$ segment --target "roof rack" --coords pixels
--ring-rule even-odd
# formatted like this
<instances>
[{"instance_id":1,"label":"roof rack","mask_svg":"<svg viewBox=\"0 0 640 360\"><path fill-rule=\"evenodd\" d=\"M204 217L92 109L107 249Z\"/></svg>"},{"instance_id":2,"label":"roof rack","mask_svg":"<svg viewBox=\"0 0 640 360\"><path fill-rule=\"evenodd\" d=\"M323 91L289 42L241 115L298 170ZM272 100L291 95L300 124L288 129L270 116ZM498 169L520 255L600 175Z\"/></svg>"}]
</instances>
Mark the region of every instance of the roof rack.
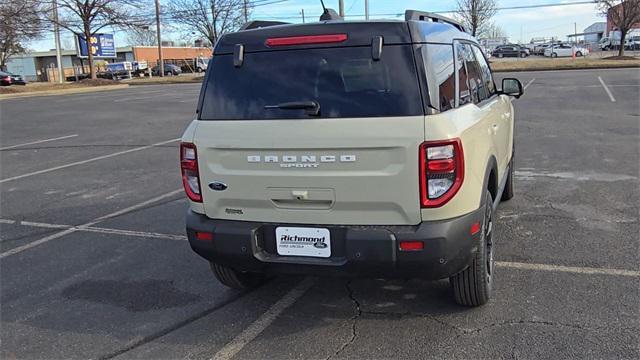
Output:
<instances>
[{"instance_id":1,"label":"roof rack","mask_svg":"<svg viewBox=\"0 0 640 360\"><path fill-rule=\"evenodd\" d=\"M465 32L464 26L459 22L450 18L446 17L433 13L416 10L405 10L405 21L415 20L420 21L430 20L433 22L438 22L447 23L457 28L461 31Z\"/></svg>"},{"instance_id":2,"label":"roof rack","mask_svg":"<svg viewBox=\"0 0 640 360\"><path fill-rule=\"evenodd\" d=\"M240 30L247 30L266 27L274 26L279 25L284 25L289 24L291 23L276 21L275 21L253 20L255 21L250 21L245 24Z\"/></svg>"}]
</instances>

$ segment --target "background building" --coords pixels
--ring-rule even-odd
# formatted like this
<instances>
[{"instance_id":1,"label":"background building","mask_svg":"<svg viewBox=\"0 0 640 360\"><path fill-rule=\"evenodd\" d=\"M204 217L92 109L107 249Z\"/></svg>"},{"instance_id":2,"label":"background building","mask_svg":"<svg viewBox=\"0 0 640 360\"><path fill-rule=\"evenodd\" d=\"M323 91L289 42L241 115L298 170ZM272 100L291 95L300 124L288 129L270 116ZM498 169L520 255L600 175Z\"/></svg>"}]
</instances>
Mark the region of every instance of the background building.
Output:
<instances>
[{"instance_id":1,"label":"background building","mask_svg":"<svg viewBox=\"0 0 640 360\"><path fill-rule=\"evenodd\" d=\"M604 35L607 28L607 22L596 22L583 30L584 35L584 39L586 43L597 43L601 40Z\"/></svg>"},{"instance_id":2,"label":"background building","mask_svg":"<svg viewBox=\"0 0 640 360\"><path fill-rule=\"evenodd\" d=\"M56 71L56 50L33 52L12 56L7 63L7 72L23 75L28 81L53 81ZM116 58L104 59L96 59L97 70L103 70L106 63L126 61L146 61L150 66L155 66L158 60L158 48L154 46L129 46L116 48ZM201 57L208 58L212 56L212 49L204 47L163 47L163 57L165 63L172 63L188 69L194 58ZM62 51L62 61L65 77L72 76L77 72L88 72L88 62L84 59L79 58L75 49Z\"/></svg>"}]
</instances>

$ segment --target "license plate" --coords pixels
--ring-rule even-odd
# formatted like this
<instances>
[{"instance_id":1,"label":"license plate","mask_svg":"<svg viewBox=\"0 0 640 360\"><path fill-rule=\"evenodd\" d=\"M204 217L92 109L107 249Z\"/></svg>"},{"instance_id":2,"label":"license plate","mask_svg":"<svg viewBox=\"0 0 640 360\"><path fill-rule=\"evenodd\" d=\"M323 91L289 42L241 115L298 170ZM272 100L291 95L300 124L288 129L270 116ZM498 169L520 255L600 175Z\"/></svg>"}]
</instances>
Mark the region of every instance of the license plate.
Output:
<instances>
[{"instance_id":1,"label":"license plate","mask_svg":"<svg viewBox=\"0 0 640 360\"><path fill-rule=\"evenodd\" d=\"M331 252L330 233L328 229L320 228L281 227L276 227L276 244L278 255L293 256L319 257L326 258L331 257Z\"/></svg>"}]
</instances>

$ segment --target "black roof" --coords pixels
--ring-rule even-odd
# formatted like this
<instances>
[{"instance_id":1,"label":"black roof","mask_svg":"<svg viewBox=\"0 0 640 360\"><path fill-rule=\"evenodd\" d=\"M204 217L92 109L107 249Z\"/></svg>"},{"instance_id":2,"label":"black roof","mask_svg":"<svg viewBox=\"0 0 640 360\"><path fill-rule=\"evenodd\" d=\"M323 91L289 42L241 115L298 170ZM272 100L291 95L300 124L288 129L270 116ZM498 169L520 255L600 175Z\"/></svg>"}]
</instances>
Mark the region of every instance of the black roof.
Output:
<instances>
[{"instance_id":1,"label":"black roof","mask_svg":"<svg viewBox=\"0 0 640 360\"><path fill-rule=\"evenodd\" d=\"M347 34L347 39L339 43L304 45L296 45L295 49L344 46L371 46L373 36L382 36L385 45L420 43L451 43L453 39L463 39L476 42L475 38L465 32L460 31L456 24L418 20L401 21L397 20L375 20L371 21L329 21L301 24L282 24L253 28L237 32L225 34L217 42L213 54L232 54L236 45L243 45L246 52L274 50L265 44L266 40L271 38L337 34ZM294 47L282 46L277 49L290 49Z\"/></svg>"}]
</instances>

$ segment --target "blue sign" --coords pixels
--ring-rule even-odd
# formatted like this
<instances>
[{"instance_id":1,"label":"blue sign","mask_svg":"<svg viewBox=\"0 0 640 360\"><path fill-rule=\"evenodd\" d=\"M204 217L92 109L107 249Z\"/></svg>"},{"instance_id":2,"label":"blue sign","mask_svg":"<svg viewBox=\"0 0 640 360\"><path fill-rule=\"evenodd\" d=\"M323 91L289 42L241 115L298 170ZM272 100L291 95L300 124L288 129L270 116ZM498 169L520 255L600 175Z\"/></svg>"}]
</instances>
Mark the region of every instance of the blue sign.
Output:
<instances>
[{"instance_id":1,"label":"blue sign","mask_svg":"<svg viewBox=\"0 0 640 360\"><path fill-rule=\"evenodd\" d=\"M77 43L78 57L87 58L90 51L94 58L116 58L116 49L113 34L95 34L87 41L83 35L77 33Z\"/></svg>"}]
</instances>

